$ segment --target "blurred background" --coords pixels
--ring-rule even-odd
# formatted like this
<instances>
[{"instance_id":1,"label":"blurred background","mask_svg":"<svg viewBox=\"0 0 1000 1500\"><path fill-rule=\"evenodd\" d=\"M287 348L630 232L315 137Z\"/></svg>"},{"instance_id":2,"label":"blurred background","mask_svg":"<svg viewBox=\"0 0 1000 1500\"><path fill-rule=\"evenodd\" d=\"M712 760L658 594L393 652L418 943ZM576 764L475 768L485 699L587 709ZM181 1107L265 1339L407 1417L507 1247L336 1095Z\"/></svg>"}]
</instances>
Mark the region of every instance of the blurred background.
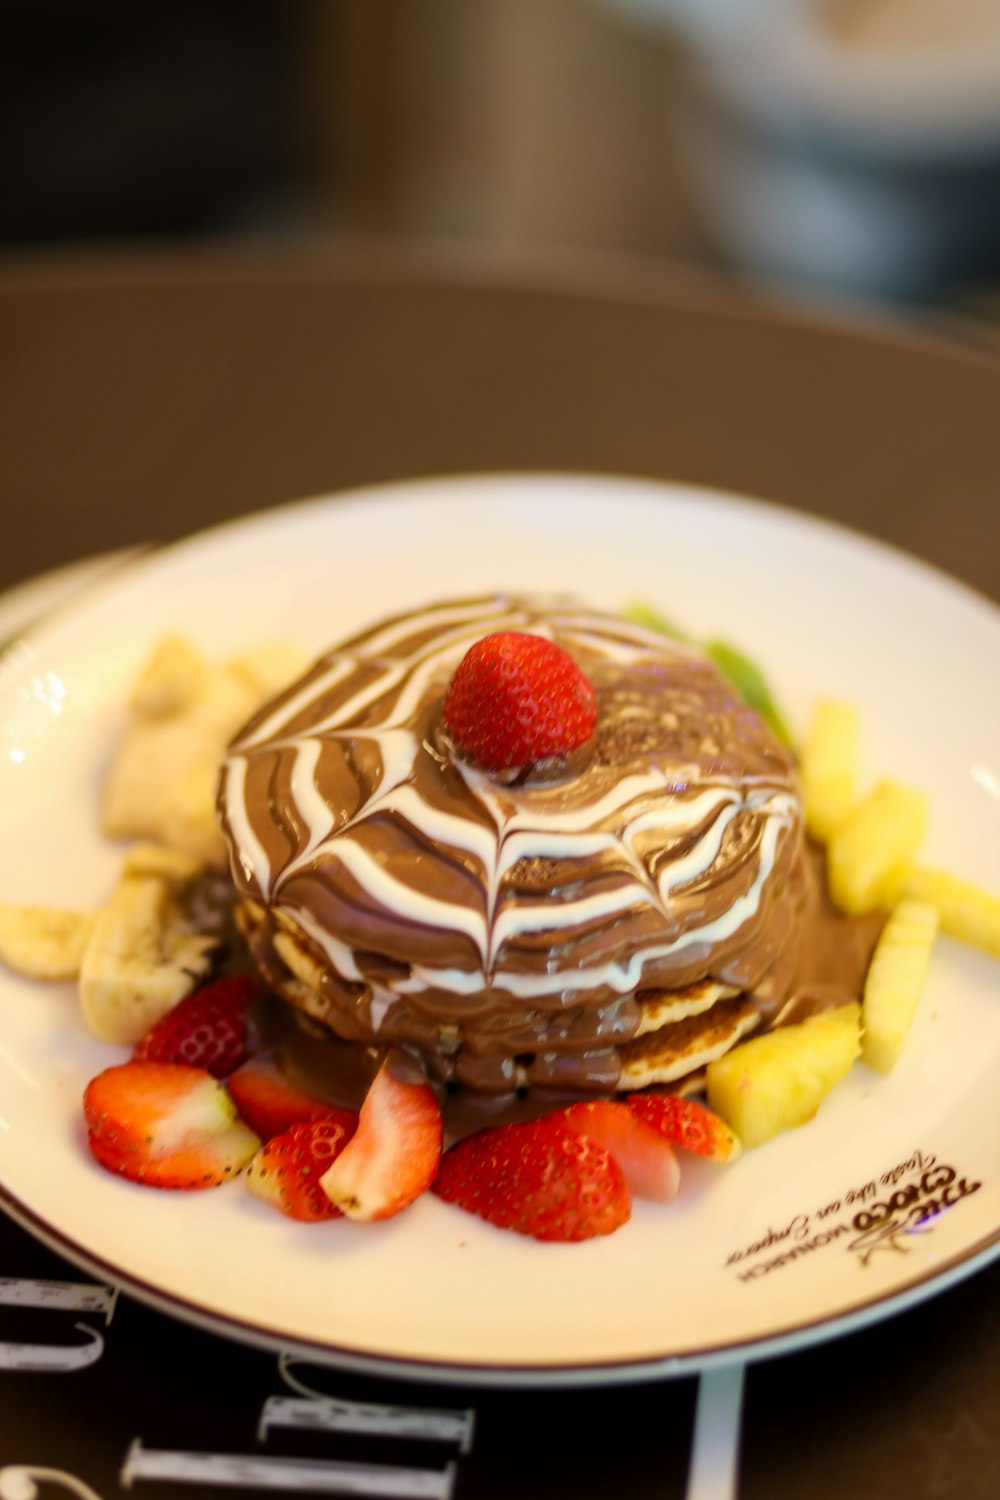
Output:
<instances>
[{"instance_id":1,"label":"blurred background","mask_svg":"<svg viewBox=\"0 0 1000 1500\"><path fill-rule=\"evenodd\" d=\"M9 256L69 245L227 237L253 243L355 236L461 245L517 258L552 252L635 257L696 267L800 297L993 319L1000 302L1000 0L184 0L79 5L68 0L6 0L0 20L0 252Z\"/></svg>"}]
</instances>

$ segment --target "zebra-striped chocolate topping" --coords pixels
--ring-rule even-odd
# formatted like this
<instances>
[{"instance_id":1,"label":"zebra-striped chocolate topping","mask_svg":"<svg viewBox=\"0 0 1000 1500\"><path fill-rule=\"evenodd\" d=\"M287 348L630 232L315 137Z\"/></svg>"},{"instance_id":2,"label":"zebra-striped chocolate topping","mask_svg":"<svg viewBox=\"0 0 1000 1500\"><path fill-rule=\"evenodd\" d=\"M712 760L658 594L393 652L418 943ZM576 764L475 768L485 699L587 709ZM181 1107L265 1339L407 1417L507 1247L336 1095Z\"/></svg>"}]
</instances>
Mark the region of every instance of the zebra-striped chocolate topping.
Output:
<instances>
[{"instance_id":1,"label":"zebra-striped chocolate topping","mask_svg":"<svg viewBox=\"0 0 1000 1500\"><path fill-rule=\"evenodd\" d=\"M221 775L219 806L236 882L262 951L290 941L318 975L312 1012L348 1041L403 1041L424 1053L437 1077L456 1076L476 1088L509 1088L529 1062L529 1079L552 1081L590 1069L603 1087L614 1086L616 1046L637 1030L643 990L676 988L709 977L744 991L763 979L789 944L801 895L802 814L792 764L769 730L700 654L647 629L574 603L498 597L439 604L389 620L341 644L253 719L232 745ZM599 708L596 735L572 763L510 785L452 754L439 726L441 701L452 673L471 643L496 630L530 631L556 641L575 659L594 686Z\"/></svg>"}]
</instances>

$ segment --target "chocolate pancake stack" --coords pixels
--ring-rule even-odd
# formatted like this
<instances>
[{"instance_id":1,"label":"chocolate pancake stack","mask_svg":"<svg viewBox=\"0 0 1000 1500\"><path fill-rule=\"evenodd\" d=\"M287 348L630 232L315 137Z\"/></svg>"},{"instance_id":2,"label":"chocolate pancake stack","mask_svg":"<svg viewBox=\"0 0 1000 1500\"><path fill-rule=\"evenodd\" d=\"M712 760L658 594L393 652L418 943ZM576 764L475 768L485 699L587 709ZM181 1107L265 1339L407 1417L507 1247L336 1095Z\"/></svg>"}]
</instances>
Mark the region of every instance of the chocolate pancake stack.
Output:
<instances>
[{"instance_id":1,"label":"chocolate pancake stack","mask_svg":"<svg viewBox=\"0 0 1000 1500\"><path fill-rule=\"evenodd\" d=\"M341 1041L369 1049L399 1044L418 1054L431 1078L481 1096L550 1089L603 1094L655 1085L692 1088L706 1063L780 1010L795 983L804 916L816 898L794 765L787 750L701 653L624 619L569 601L492 597L441 603L384 621L340 644L252 719L230 747L220 780L219 812L230 850L242 929L268 982L288 1003ZM542 635L566 650L594 686L598 721L589 741L562 761L499 775L456 753L442 727L440 706L452 676L470 645L499 630Z\"/></svg>"}]
</instances>

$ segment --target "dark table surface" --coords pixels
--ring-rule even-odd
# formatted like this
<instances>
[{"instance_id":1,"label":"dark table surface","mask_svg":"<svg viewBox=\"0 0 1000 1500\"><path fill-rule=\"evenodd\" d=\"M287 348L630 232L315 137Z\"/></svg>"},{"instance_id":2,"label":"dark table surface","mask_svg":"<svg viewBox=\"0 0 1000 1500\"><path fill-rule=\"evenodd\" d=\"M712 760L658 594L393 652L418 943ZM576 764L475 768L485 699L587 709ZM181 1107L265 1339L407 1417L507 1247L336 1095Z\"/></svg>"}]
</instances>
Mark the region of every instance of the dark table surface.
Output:
<instances>
[{"instance_id":1,"label":"dark table surface","mask_svg":"<svg viewBox=\"0 0 1000 1500\"><path fill-rule=\"evenodd\" d=\"M926 558L999 602L1000 351L976 327L840 321L770 303L684 273L567 263L512 269L449 256L316 246L290 251L199 250L25 257L0 261L0 589L108 549L166 541L232 516L348 486L432 474L487 471L584 471L680 480L736 491L842 522ZM465 1391L326 1372L324 1392L341 1400L476 1411L470 1442L421 1442L270 1425L268 1401L290 1391L274 1354L237 1347L121 1296L109 1320L106 1293L85 1293L86 1275L0 1217L0 1497L30 1496L29 1475L40 1485L109 1497L128 1482L150 1495L213 1494L219 1485L351 1493L493 1495L684 1496L698 1383L695 1378L566 1391ZM1000 1495L1000 1266L997 1262L936 1298L858 1333L747 1369L738 1493L768 1499ZM37 1310L35 1281L68 1282L90 1311ZM75 1321L100 1331L99 1359L70 1369L63 1353ZM577 1434L589 1433L584 1463Z\"/></svg>"}]
</instances>

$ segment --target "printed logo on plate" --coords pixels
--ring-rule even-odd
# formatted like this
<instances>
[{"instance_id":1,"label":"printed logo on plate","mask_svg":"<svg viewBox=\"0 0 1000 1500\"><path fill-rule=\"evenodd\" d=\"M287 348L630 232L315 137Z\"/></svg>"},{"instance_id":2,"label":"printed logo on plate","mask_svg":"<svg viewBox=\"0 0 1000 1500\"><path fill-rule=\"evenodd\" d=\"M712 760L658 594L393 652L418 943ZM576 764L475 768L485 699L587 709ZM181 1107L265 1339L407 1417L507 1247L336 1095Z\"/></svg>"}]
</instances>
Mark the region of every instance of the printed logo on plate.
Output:
<instances>
[{"instance_id":1,"label":"printed logo on plate","mask_svg":"<svg viewBox=\"0 0 1000 1500\"><path fill-rule=\"evenodd\" d=\"M908 1159L861 1184L855 1185L840 1199L833 1200L811 1212L802 1212L776 1227L769 1226L758 1239L731 1252L724 1263L743 1282L758 1281L836 1243L854 1253L862 1266L868 1266L880 1251L906 1252L912 1235L931 1231L940 1215L980 1189L981 1183L961 1175L958 1168L939 1161L935 1154L917 1149Z\"/></svg>"}]
</instances>

